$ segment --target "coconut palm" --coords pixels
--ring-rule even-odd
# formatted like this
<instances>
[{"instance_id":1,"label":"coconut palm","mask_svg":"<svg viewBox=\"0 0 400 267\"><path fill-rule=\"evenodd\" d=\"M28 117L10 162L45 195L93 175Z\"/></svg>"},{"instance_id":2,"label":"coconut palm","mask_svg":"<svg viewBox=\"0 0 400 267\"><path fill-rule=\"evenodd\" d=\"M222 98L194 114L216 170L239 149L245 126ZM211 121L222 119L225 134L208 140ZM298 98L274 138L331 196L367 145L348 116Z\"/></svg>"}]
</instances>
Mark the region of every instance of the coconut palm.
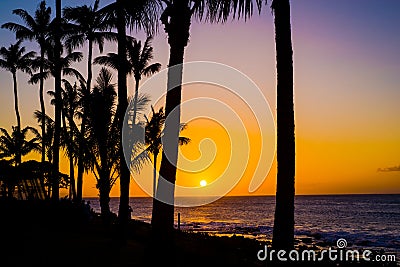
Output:
<instances>
[{"instance_id":1,"label":"coconut palm","mask_svg":"<svg viewBox=\"0 0 400 267\"><path fill-rule=\"evenodd\" d=\"M272 0L272 10L274 15L276 50L277 74L277 160L278 166L276 200L276 205L273 235L273 246L277 249L283 249L290 250L294 245L294 206L295 184L295 153L294 118L293 95L293 53L291 35L290 10L290 0ZM245 16L245 18L251 15L252 11L252 0L212 0L209 10L210 12L208 16L211 21L226 21L232 15ZM259 9L268 1L256 0L257 5Z\"/></svg>"},{"instance_id":2,"label":"coconut palm","mask_svg":"<svg viewBox=\"0 0 400 267\"><path fill-rule=\"evenodd\" d=\"M113 23L112 27L117 30L118 50L119 58L124 58L126 55L127 40L126 35L126 29L127 25L131 29L145 29L149 34L154 33L157 25L158 0L137 0L133 1L125 0L116 0L116 1L104 7L101 11L107 19ZM123 61L118 71L118 107L117 114L119 125L120 143L122 140L122 132L123 126L128 123L124 119L125 112L128 106L127 95L127 83L126 79L128 72L127 67ZM130 175L128 166L125 164L120 164L120 196L119 217L121 228L123 229L128 221L130 212L129 211L129 191ZM119 153L120 161L124 163L124 154L121 142Z\"/></svg>"},{"instance_id":3,"label":"coconut palm","mask_svg":"<svg viewBox=\"0 0 400 267\"><path fill-rule=\"evenodd\" d=\"M63 124L61 136L61 145L64 147L66 155L69 159L70 183L70 193L69 197L77 200L76 196L75 179L75 162L77 161L78 149L78 144L79 137L78 128L75 123L74 118L80 116L79 112L81 101L79 93L80 90L75 83L73 86L69 81L64 79L63 82L63 87L61 92L62 96L62 122ZM54 98L55 96L55 91L49 91L48 94L53 97L51 102L54 106L55 102Z\"/></svg>"},{"instance_id":4,"label":"coconut palm","mask_svg":"<svg viewBox=\"0 0 400 267\"><path fill-rule=\"evenodd\" d=\"M61 90L62 68L62 61L61 57L62 53L62 49L61 40L63 32L62 24L61 11L61 0L56 0L56 15L54 23L54 55L55 53L54 62L54 75L55 105L54 119L55 123L54 133L53 156L53 162L52 201L59 201L59 152L60 146L61 124L61 111L62 107L61 98Z\"/></svg>"},{"instance_id":5,"label":"coconut palm","mask_svg":"<svg viewBox=\"0 0 400 267\"><path fill-rule=\"evenodd\" d=\"M12 164L16 167L20 166L22 161L22 157L34 151L39 151L40 147L38 140L36 136L39 134L36 129L28 126L22 129L17 126L12 128L12 132L10 135L7 130L3 128L0 128L0 159L9 159L7 163ZM8 196L11 198L13 194L15 186L17 183L16 177L10 177L7 182L8 192ZM34 137L29 140L27 138L29 134L32 134Z\"/></svg>"},{"instance_id":6,"label":"coconut palm","mask_svg":"<svg viewBox=\"0 0 400 267\"><path fill-rule=\"evenodd\" d=\"M53 153L52 149L54 133L54 121L50 116L46 114L43 116L43 114L38 110L37 109L34 113L34 117L37 121L40 127L42 126L43 122L43 117L46 118L44 122L46 130L44 135L40 134L36 136L38 140L40 140L41 145L40 148L44 144L46 148L46 156L49 162L51 163L53 158L52 153Z\"/></svg>"},{"instance_id":7,"label":"coconut palm","mask_svg":"<svg viewBox=\"0 0 400 267\"><path fill-rule=\"evenodd\" d=\"M274 0L272 3L272 8L275 20L276 59L277 63L277 159L278 167L277 180L276 203L275 215L273 233L273 246L277 249L292 249L294 246L294 206L295 184L295 137L294 132L295 128L293 98L293 55L291 34L290 11L290 0Z\"/></svg>"},{"instance_id":8,"label":"coconut palm","mask_svg":"<svg viewBox=\"0 0 400 267\"><path fill-rule=\"evenodd\" d=\"M112 68L118 70L121 60L124 60L125 65L127 66L128 74L132 75L135 81L135 91L133 105L133 123L136 124L137 112L137 107L139 92L140 82L143 76L149 77L157 72L161 69L161 64L157 63L149 64L153 57L153 48L151 45L152 37L147 37L147 38L142 48L142 42L134 39L128 38L131 41L127 43L127 50L126 61L124 56L120 61L117 54L113 53L109 53L105 56L101 56L97 57L94 61L95 64L101 64Z\"/></svg>"},{"instance_id":9,"label":"coconut palm","mask_svg":"<svg viewBox=\"0 0 400 267\"><path fill-rule=\"evenodd\" d=\"M157 192L156 196L162 196L158 192L162 192L163 199L159 200L157 197L154 201L152 217L152 225L157 235L161 235L168 238L172 233L174 222L174 186L169 186L169 184L175 185L176 177L176 168L178 153L178 148L180 124L180 105L181 101L183 62L185 49L189 41L191 20L196 13L201 20L204 9L204 0L163 0L165 7L161 15L160 19L168 36L168 41L170 48L170 52L166 99L165 114L168 118L164 131L164 143L169 145L163 149L160 171L160 175L161 179L158 180Z\"/></svg>"},{"instance_id":10,"label":"coconut palm","mask_svg":"<svg viewBox=\"0 0 400 267\"><path fill-rule=\"evenodd\" d=\"M78 152L78 148L76 144L77 139L76 134L74 130L74 118L78 112L80 101L77 85L75 84L72 86L69 81L63 80L64 87L62 91L62 99L63 103L62 108L62 114L64 129L63 134L63 138L65 145L66 149L66 153L69 159L70 179L70 198L72 198L80 203L81 199L77 199L77 194L75 186L75 166L74 162L76 161ZM67 126L67 122L68 120L68 129Z\"/></svg>"},{"instance_id":11,"label":"coconut palm","mask_svg":"<svg viewBox=\"0 0 400 267\"><path fill-rule=\"evenodd\" d=\"M148 146L146 150L149 153L153 155L153 197L156 193L157 169L157 162L158 156L162 148L162 138L165 121L166 117L162 106L157 113L154 109L155 108L151 107L152 111L151 119L148 119L146 115L145 142L147 146ZM190 138L179 136L179 145L189 144ZM181 124L181 131L186 128L186 124Z\"/></svg>"},{"instance_id":12,"label":"coconut palm","mask_svg":"<svg viewBox=\"0 0 400 267\"><path fill-rule=\"evenodd\" d=\"M103 14L99 12L99 0L95 0L94 5L90 6L85 5L74 7L65 7L63 10L64 19L71 21L68 26L68 30L69 32L65 43L66 47L73 49L81 47L85 44L86 40L88 43L87 76L86 84L89 91L91 89L92 71L92 65L93 45L97 44L100 52L102 54L105 40L110 41L116 41L117 37L114 32L106 31L110 26L108 21L104 18Z\"/></svg>"},{"instance_id":13,"label":"coconut palm","mask_svg":"<svg viewBox=\"0 0 400 267\"><path fill-rule=\"evenodd\" d=\"M31 152L36 151L40 149L37 136L39 134L36 129L28 126L22 129L18 129L18 125L17 127L12 126L12 134L9 134L7 130L3 128L0 128L0 134L1 132L0 141L0 159L6 158L10 158L10 162L17 166L21 163L23 157ZM27 141L28 134L32 134L34 137Z\"/></svg>"},{"instance_id":14,"label":"coconut palm","mask_svg":"<svg viewBox=\"0 0 400 267\"><path fill-rule=\"evenodd\" d=\"M45 132L41 134L37 133L36 137L40 144L40 148L42 151L42 146L45 146L45 151L48 161L41 164L44 166L47 166L52 163L53 157L53 149L52 149L54 138L54 122L52 118L46 114L44 115L38 110L37 109L34 113L34 117L37 121L42 129L43 123L45 126L46 131ZM46 181L45 183L47 186L47 198L50 198L52 189L51 188L51 181L48 180L48 175L44 175ZM44 122L43 118L45 118Z\"/></svg>"},{"instance_id":15,"label":"coconut palm","mask_svg":"<svg viewBox=\"0 0 400 267\"><path fill-rule=\"evenodd\" d=\"M62 75L67 76L72 76L76 78L80 81L84 79L80 72L70 66L75 62L80 62L83 58L82 52L70 52L64 56L58 57L55 49L55 45L53 41L49 39L46 44L45 49L45 54L48 56L42 60L41 58L36 58L32 63L33 68L37 69L39 65L42 65L43 67L42 71L37 73L33 73L28 83L37 84L41 79L45 80L51 77L56 77L57 75L58 68L61 68Z\"/></svg>"},{"instance_id":16,"label":"coconut palm","mask_svg":"<svg viewBox=\"0 0 400 267\"><path fill-rule=\"evenodd\" d=\"M51 8L46 6L46 2L42 1L36 11L33 18L26 10L21 9L17 9L13 10L13 14L17 15L23 20L25 25L15 23L11 22L4 24L0 27L8 29L16 33L17 39L24 40L35 40L39 44L40 50L40 62L44 61L45 53L45 43L51 32L50 28L51 20L50 18L51 14ZM42 77L39 84L39 95L41 110L41 114L46 114L44 99L44 81ZM44 144L42 144L41 157L41 161L44 162L45 158L46 148ZM43 123L41 130L43 136L45 132L45 126ZM43 63L39 66L41 74L43 71Z\"/></svg>"},{"instance_id":17,"label":"coconut palm","mask_svg":"<svg viewBox=\"0 0 400 267\"><path fill-rule=\"evenodd\" d=\"M91 90L92 72L92 65L93 45L97 43L100 53L103 53L104 42L105 40L112 41L117 41L116 34L107 30L110 26L108 22L105 18L102 13L99 12L99 0L95 0L94 5L90 6L85 5L74 7L65 7L63 10L64 18L69 21L71 21L68 28L69 33L65 45L70 49L82 47L87 40L88 44L87 73L86 86L87 90ZM82 198L82 189L84 168L83 155L83 144L81 144L78 153L78 168L77 201L80 202ZM85 131L85 114L83 114L80 132L81 132L81 136L80 140L84 140L83 136Z\"/></svg>"},{"instance_id":18,"label":"coconut palm","mask_svg":"<svg viewBox=\"0 0 400 267\"><path fill-rule=\"evenodd\" d=\"M0 48L0 67L12 73L13 81L14 105L17 121L17 129L21 129L21 122L18 104L18 99L17 76L17 71L19 70L29 74L31 73L32 59L35 55L35 52L29 52L25 53L26 49L20 46L22 41L20 40L13 44L8 47L9 48L3 47Z\"/></svg>"},{"instance_id":19,"label":"coconut palm","mask_svg":"<svg viewBox=\"0 0 400 267\"><path fill-rule=\"evenodd\" d=\"M91 167L97 181L97 187L99 191L101 212L102 216L108 221L110 214L109 202L110 200L109 194L112 187L115 183L119 174L118 139L118 127L116 113L116 101L117 97L115 89L115 85L111 83L112 75L107 69L102 68L98 77L96 80L97 84L93 89L88 97L83 100L86 109L87 121L87 127L88 135L86 139L89 151L92 158Z\"/></svg>"}]
</instances>

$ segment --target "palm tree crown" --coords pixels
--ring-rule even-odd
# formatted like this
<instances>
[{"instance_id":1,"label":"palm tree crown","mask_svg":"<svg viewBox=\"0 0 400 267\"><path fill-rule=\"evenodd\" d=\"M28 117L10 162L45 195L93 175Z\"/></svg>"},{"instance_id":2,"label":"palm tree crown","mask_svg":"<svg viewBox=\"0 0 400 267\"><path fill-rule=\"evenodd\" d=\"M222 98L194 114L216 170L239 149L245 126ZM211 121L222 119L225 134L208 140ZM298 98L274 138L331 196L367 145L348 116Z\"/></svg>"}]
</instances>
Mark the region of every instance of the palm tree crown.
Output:
<instances>
[{"instance_id":1,"label":"palm tree crown","mask_svg":"<svg viewBox=\"0 0 400 267\"><path fill-rule=\"evenodd\" d=\"M25 53L26 49L25 47L21 47L21 39L14 44L12 44L7 48L3 46L0 50L0 67L14 74L19 70L20 70L29 74L31 73L31 66L32 60L36 54L36 53L32 51Z\"/></svg>"},{"instance_id":2,"label":"palm tree crown","mask_svg":"<svg viewBox=\"0 0 400 267\"><path fill-rule=\"evenodd\" d=\"M0 158L11 158L10 161L16 165L19 165L21 162L21 158L31 152L39 149L38 138L36 137L38 133L36 129L28 126L20 130L18 127L12 127L12 131L11 136L5 128L0 128L0 134L1 132L0 141ZM31 133L36 136L29 140L27 140L27 134Z\"/></svg>"},{"instance_id":3,"label":"palm tree crown","mask_svg":"<svg viewBox=\"0 0 400 267\"><path fill-rule=\"evenodd\" d=\"M27 73L31 74L32 59L35 55L35 52L31 52L25 53L25 47L20 46L22 41L20 40L13 44L9 48L1 47L0 50L0 67L11 72L12 73L13 81L14 105L17 121L17 128L21 130L21 121L19 111L18 102L18 98L17 79L16 75L17 69Z\"/></svg>"},{"instance_id":4,"label":"palm tree crown","mask_svg":"<svg viewBox=\"0 0 400 267\"><path fill-rule=\"evenodd\" d=\"M47 38L49 37L51 24L51 8L46 6L46 2L42 1L39 6L35 13L34 18L25 10L21 9L17 9L13 10L13 14L17 15L25 22L26 26L19 24L11 22L4 24L0 27L8 29L16 33L16 38L22 40L36 40L41 47L45 44Z\"/></svg>"}]
</instances>

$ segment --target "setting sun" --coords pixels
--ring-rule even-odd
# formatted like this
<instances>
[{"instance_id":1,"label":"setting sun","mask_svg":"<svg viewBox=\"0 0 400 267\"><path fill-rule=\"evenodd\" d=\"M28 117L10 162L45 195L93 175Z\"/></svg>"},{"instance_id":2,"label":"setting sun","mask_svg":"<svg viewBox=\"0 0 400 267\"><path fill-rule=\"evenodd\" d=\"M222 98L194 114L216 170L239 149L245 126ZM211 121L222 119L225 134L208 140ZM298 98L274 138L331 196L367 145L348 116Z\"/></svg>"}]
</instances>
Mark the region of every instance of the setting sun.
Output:
<instances>
[{"instance_id":1,"label":"setting sun","mask_svg":"<svg viewBox=\"0 0 400 267\"><path fill-rule=\"evenodd\" d=\"M200 186L203 187L207 185L207 181L205 180L201 180L200 182Z\"/></svg>"}]
</instances>

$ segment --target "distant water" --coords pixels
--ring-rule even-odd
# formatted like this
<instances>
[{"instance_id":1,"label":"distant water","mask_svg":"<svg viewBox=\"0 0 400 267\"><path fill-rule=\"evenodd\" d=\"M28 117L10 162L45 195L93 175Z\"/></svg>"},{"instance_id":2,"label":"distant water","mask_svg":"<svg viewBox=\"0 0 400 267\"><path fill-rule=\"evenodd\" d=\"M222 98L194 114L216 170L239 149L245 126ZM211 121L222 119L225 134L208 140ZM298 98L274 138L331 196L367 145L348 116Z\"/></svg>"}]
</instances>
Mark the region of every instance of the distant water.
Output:
<instances>
[{"instance_id":1,"label":"distant water","mask_svg":"<svg viewBox=\"0 0 400 267\"><path fill-rule=\"evenodd\" d=\"M331 195L327 196L297 196L295 200L295 234L298 240L306 244L314 244L321 247L334 246L338 238L345 238L348 243L348 247L383 250L395 253L399 256L400 252L400 195ZM181 213L181 229L199 232L207 232L218 235L241 235L259 240L270 240L272 236L275 198L271 196L264 196L260 197L225 197L213 203L203 206L192 208L176 208L176 213ZM132 218L147 222L151 221L152 198L130 198L131 206L133 210ZM117 213L119 198L111 198L111 210ZM97 199L89 199L95 211L99 211L99 204Z\"/></svg>"}]
</instances>

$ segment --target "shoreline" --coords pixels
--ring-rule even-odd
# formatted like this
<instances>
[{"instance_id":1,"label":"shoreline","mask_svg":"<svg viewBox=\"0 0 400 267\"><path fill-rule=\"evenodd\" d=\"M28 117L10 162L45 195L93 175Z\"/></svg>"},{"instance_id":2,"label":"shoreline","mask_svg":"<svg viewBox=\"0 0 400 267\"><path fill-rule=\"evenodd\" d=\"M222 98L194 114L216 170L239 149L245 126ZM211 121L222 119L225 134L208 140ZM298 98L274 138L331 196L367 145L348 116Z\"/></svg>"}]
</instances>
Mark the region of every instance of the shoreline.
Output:
<instances>
[{"instance_id":1,"label":"shoreline","mask_svg":"<svg viewBox=\"0 0 400 267\"><path fill-rule=\"evenodd\" d=\"M183 231L174 231L174 241L165 243L154 240L150 224L132 219L129 223L125 241L118 238L118 227L116 223L105 225L98 214L93 214L92 218L88 220L77 205L70 203L57 203L56 205L49 203L10 202L6 203L0 201L0 212L3 216L0 222L0 229L8 229L2 233L2 240L7 245L0 260L0 266L145 266L203 266L265 266L267 262L257 260L257 252L270 243L247 238L237 235L228 237L214 236L208 234ZM360 266L358 263L319 262L297 262L288 266ZM363 264L362 266L397 266L395 265ZM299 251L306 248L298 247Z\"/></svg>"}]
</instances>

